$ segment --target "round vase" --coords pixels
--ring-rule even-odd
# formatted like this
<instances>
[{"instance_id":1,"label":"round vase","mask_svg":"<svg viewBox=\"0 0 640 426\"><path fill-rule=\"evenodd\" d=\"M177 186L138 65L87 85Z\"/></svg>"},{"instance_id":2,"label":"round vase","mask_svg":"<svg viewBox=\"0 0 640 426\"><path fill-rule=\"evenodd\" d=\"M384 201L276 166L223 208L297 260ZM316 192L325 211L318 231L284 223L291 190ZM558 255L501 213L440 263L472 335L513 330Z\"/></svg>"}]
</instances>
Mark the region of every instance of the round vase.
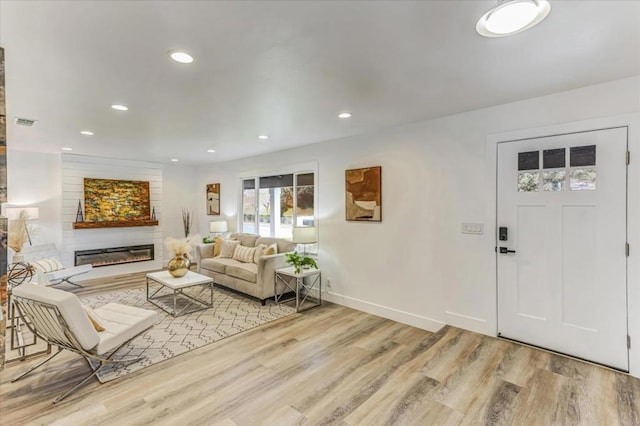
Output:
<instances>
[{"instance_id":1,"label":"round vase","mask_svg":"<svg viewBox=\"0 0 640 426\"><path fill-rule=\"evenodd\" d=\"M168 266L168 271L172 276L177 278L182 277L187 274L191 263L188 258L184 255L176 255L173 259L169 261Z\"/></svg>"}]
</instances>

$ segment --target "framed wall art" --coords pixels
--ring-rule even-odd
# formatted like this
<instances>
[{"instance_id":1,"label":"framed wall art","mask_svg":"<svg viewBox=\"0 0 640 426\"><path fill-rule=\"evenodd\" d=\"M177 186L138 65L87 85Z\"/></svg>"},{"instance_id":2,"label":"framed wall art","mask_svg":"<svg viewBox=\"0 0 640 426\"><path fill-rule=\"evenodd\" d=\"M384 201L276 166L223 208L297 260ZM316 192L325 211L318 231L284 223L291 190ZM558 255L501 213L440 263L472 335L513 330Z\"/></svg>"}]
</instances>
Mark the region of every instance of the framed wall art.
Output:
<instances>
[{"instance_id":1,"label":"framed wall art","mask_svg":"<svg viewBox=\"0 0 640 426\"><path fill-rule=\"evenodd\" d=\"M212 184L207 184L206 191L206 195L207 199L206 203L207 207L207 215L220 215L220 183L216 183Z\"/></svg>"},{"instance_id":2,"label":"framed wall art","mask_svg":"<svg viewBox=\"0 0 640 426\"><path fill-rule=\"evenodd\" d=\"M347 170L345 174L346 196L345 205L346 221L364 221L381 222L381 166Z\"/></svg>"}]
</instances>

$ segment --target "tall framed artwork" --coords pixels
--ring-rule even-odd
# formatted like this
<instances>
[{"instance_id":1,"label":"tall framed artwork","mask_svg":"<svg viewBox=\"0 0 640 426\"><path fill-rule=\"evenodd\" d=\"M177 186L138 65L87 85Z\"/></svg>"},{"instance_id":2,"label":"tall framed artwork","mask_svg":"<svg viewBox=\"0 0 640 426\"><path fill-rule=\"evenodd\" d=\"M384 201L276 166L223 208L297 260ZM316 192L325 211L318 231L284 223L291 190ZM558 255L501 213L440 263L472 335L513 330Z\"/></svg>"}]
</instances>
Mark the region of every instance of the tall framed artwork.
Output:
<instances>
[{"instance_id":1,"label":"tall framed artwork","mask_svg":"<svg viewBox=\"0 0 640 426\"><path fill-rule=\"evenodd\" d=\"M345 204L346 221L360 221L381 222L381 166L346 170L345 175L346 197Z\"/></svg>"},{"instance_id":2,"label":"tall framed artwork","mask_svg":"<svg viewBox=\"0 0 640 426\"><path fill-rule=\"evenodd\" d=\"M213 184L207 184L206 189L206 195L207 215L220 215L220 183L215 183Z\"/></svg>"}]
</instances>

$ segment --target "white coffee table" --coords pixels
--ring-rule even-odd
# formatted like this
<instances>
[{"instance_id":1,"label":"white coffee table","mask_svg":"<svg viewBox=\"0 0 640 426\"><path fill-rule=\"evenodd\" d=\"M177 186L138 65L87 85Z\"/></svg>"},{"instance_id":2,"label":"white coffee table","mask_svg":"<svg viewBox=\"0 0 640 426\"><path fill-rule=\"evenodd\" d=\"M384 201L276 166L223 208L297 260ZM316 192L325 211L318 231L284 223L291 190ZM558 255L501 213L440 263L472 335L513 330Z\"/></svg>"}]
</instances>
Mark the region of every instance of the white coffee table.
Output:
<instances>
[{"instance_id":1,"label":"white coffee table","mask_svg":"<svg viewBox=\"0 0 640 426\"><path fill-rule=\"evenodd\" d=\"M178 278L173 277L167 270L156 272L146 274L146 295L147 301L153 304L174 317L206 309L213 307L213 282L212 278L190 271L185 276ZM197 294L186 294L184 290L199 286L201 287ZM181 303L186 302L180 311L178 311L177 303L179 299ZM150 288L152 284L158 284L160 287L151 289L154 293L150 294ZM201 296L206 295L208 289L209 294L207 299L203 300ZM167 298L169 303L166 302Z\"/></svg>"}]
</instances>

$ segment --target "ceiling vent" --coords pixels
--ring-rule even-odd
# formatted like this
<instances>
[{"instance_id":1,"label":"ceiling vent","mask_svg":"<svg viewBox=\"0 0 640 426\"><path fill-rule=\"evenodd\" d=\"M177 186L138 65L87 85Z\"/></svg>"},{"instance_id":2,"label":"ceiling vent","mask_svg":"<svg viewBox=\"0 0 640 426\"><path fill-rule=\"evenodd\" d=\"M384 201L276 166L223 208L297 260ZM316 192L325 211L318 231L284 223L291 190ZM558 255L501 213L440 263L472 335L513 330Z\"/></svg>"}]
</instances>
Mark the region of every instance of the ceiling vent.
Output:
<instances>
[{"instance_id":1,"label":"ceiling vent","mask_svg":"<svg viewBox=\"0 0 640 426\"><path fill-rule=\"evenodd\" d=\"M22 126L31 127L38 121L36 120L34 120L25 118L15 117L15 124Z\"/></svg>"}]
</instances>

